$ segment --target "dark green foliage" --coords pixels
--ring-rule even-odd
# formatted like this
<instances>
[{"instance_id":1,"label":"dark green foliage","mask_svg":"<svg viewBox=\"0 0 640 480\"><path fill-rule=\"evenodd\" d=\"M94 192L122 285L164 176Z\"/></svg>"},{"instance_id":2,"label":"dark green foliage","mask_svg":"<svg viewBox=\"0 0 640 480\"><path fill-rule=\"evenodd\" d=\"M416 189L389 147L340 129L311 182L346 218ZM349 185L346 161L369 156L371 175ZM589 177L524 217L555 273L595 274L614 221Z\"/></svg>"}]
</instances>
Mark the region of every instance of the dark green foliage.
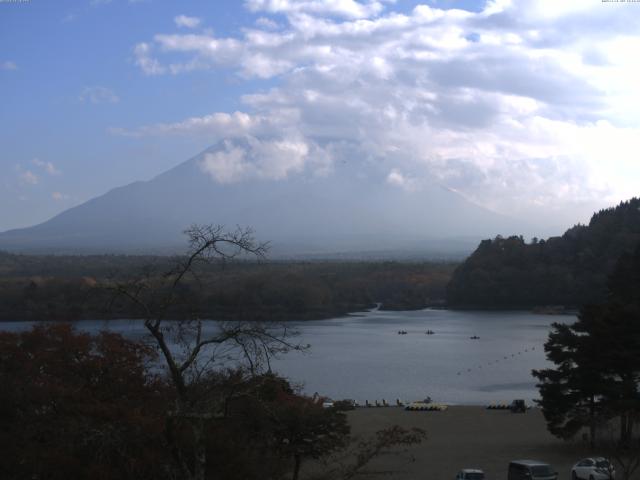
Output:
<instances>
[{"instance_id":1,"label":"dark green foliage","mask_svg":"<svg viewBox=\"0 0 640 480\"><path fill-rule=\"evenodd\" d=\"M604 410L603 401L603 393L607 379L606 375L602 370L598 339L589 333L594 326L589 323L590 314L584 310L579 321L571 325L553 323L553 329L545 345L545 349L548 359L555 364L555 368L533 371L533 375L539 380L538 386L541 398L538 402L542 409L550 432L561 438L571 438L584 427L589 427L592 441L594 441L596 429Z\"/></svg>"},{"instance_id":2,"label":"dark green foliage","mask_svg":"<svg viewBox=\"0 0 640 480\"><path fill-rule=\"evenodd\" d=\"M202 313L203 318L229 319L276 320L325 318L371 307L376 302L382 302L386 308L409 309L443 303L446 285L456 265L448 263L354 262L265 263L247 262L204 265L197 278L190 277L180 286L180 301L171 307L171 318L186 318L195 310ZM0 254L0 321L23 320L66 320L139 317L141 312L135 311L129 302L120 300L113 302L112 293L101 287L115 280L125 281L139 276L141 270L152 278L172 268L174 260L163 257L90 256L84 257L41 257Z\"/></svg>"},{"instance_id":3,"label":"dark green foliage","mask_svg":"<svg viewBox=\"0 0 640 480\"><path fill-rule=\"evenodd\" d=\"M634 198L615 207L601 211L593 215L588 226L578 225L566 231L563 236L528 243L521 237L514 236L507 238L497 237L493 240L484 240L470 257L456 269L447 288L447 301L449 305L463 307L521 308L548 305L578 306L605 300L607 275L611 273L617 260L621 255L631 252L640 242L640 199Z\"/></svg>"},{"instance_id":4,"label":"dark green foliage","mask_svg":"<svg viewBox=\"0 0 640 480\"><path fill-rule=\"evenodd\" d=\"M625 254L619 260L608 282L609 293L606 302L600 305L589 305L582 308L577 321L570 325L554 324L545 347L548 359L555 364L555 368L534 371L533 375L538 379L541 398L540 402L550 431L563 438L571 438L584 426L589 426L593 443L597 425L617 416L620 420L620 441L625 443L631 440L633 426L640 412L640 245L633 254Z\"/></svg>"}]
</instances>

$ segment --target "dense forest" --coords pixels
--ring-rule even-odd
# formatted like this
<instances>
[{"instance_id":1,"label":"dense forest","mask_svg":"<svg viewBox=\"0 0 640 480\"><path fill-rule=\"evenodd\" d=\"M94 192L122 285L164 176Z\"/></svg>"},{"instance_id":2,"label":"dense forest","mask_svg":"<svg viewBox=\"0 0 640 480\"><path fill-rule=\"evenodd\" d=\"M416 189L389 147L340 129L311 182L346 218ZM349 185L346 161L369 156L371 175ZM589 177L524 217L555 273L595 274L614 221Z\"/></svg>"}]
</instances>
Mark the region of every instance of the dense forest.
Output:
<instances>
[{"instance_id":1,"label":"dense forest","mask_svg":"<svg viewBox=\"0 0 640 480\"><path fill-rule=\"evenodd\" d=\"M326 318L372 307L379 301L386 309L411 309L443 304L446 286L456 265L452 263L424 262L414 263L392 262L274 262L237 261L207 265L197 278L191 278L180 292L183 302L177 302L171 313L176 319L186 316L194 309L205 314L206 318L226 319L297 320ZM180 259L168 257L103 255L95 256L37 256L0 253L0 321L23 320L69 320L137 317L139 312L133 311L130 304L114 297L108 286L115 281L121 282L136 278L162 276Z\"/></svg>"},{"instance_id":2,"label":"dense forest","mask_svg":"<svg viewBox=\"0 0 640 480\"><path fill-rule=\"evenodd\" d=\"M484 240L470 257L456 269L447 288L447 304L454 307L499 308L525 308L554 305L572 307L604 301L606 293L606 281L620 255L633 251L640 242L640 198L634 198L615 207L602 210L593 215L588 225L577 225L569 229L560 237L552 237L546 240L533 239L528 243L520 236L505 238L499 236L492 240Z\"/></svg>"}]
</instances>

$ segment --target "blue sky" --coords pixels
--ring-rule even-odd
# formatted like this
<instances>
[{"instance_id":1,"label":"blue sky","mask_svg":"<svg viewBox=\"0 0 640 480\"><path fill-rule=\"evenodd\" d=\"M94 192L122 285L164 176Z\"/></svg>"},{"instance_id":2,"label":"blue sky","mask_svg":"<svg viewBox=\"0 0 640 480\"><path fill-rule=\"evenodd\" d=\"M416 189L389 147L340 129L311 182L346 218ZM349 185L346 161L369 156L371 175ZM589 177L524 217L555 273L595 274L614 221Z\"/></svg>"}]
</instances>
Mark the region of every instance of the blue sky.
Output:
<instances>
[{"instance_id":1,"label":"blue sky","mask_svg":"<svg viewBox=\"0 0 640 480\"><path fill-rule=\"evenodd\" d=\"M0 229L29 224L42 220L63 209L121 184L153 176L195 153L204 143L174 141L162 143L133 141L110 134L108 128L114 126L130 127L152 122L173 120L217 110L235 110L240 94L250 88L235 80L230 72L204 72L190 76L147 77L132 63L132 46L159 31L175 31L174 17L184 12L205 16L208 24L217 31L230 33L244 22L247 15L239 2L219 2L215 10L207 6L207 2L147 2L131 3L119 0L93 6L89 1L36 1L23 4L0 4L0 60L15 63L16 69L0 71L2 110L0 117L0 172L4 181L0 201L6 206L0 214ZM101 87L113 92L113 99L80 100L84 90ZM34 159L52 163L60 173L50 176L32 163ZM39 183L23 185L18 176L25 171L32 171ZM62 199L51 201L53 192L60 192Z\"/></svg>"},{"instance_id":2,"label":"blue sky","mask_svg":"<svg viewBox=\"0 0 640 480\"><path fill-rule=\"evenodd\" d=\"M436 181L487 207L509 214L543 214L551 208L572 219L595 207L631 196L640 182L639 162L631 152L640 150L637 89L640 4L615 6L587 0L562 3L495 0L489 2L469 1L265 0L209 1L113 0L0 2L0 230L31 225L115 187L138 180L147 180L229 136L250 136L258 140L266 157L276 151L278 159L257 167L234 152L203 167L215 182L239 182L251 174L274 182L310 169L330 176L332 162L340 160L341 146L348 142L362 158L377 162L388 181L402 188L417 188L424 177Z\"/></svg>"}]
</instances>

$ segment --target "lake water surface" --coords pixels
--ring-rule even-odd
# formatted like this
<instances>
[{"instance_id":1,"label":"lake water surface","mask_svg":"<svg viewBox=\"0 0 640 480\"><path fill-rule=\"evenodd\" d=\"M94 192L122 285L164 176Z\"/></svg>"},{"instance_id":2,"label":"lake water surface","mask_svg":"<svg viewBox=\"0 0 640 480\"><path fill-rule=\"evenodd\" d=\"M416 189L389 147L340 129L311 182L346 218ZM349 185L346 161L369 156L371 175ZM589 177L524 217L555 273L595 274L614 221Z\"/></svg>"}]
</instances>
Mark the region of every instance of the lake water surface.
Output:
<instances>
[{"instance_id":1,"label":"lake water surface","mask_svg":"<svg viewBox=\"0 0 640 480\"><path fill-rule=\"evenodd\" d=\"M543 348L552 322L572 322L576 317L539 315L526 312L483 312L426 309L428 310L394 312L374 311L328 320L293 323L300 334L299 342L312 345L308 352L291 352L272 362L273 369L303 387L307 394L318 392L336 399L351 398L361 402L385 399L390 402L422 399L428 395L435 401L462 404L481 404L523 398L529 402L538 396L531 370L547 367ZM76 324L78 329L94 332L107 328L133 338L142 338L146 334L140 321L117 320L113 321L83 321ZM31 322L0 322L0 329L15 331L30 328ZM425 335L426 330L434 331L434 335ZM397 334L399 330L407 331L406 335ZM474 334L481 338L470 339Z\"/></svg>"}]
</instances>

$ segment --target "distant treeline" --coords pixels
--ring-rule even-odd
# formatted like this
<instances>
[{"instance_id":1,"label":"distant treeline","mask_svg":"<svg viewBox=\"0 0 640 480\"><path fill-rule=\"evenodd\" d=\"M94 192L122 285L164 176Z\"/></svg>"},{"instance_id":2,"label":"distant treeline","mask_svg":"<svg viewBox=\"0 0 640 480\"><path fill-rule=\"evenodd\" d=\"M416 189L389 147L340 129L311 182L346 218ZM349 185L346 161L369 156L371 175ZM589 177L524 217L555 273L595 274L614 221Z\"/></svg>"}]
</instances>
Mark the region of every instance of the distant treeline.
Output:
<instances>
[{"instance_id":1,"label":"distant treeline","mask_svg":"<svg viewBox=\"0 0 640 480\"><path fill-rule=\"evenodd\" d=\"M560 237L552 237L545 241L534 238L529 244L521 237L516 236L505 238L499 236L492 240L484 240L470 257L456 269L447 289L447 304L454 307L517 308L553 305L575 307L604 300L606 293L606 280L621 254L632 252L640 242L640 198L634 198L615 207L599 211L593 215L588 225L578 225L568 230Z\"/></svg>"},{"instance_id":2,"label":"distant treeline","mask_svg":"<svg viewBox=\"0 0 640 480\"><path fill-rule=\"evenodd\" d=\"M412 309L444 304L446 286L456 265L452 263L354 262L245 262L217 263L209 265L196 277L190 279L179 293L180 298L171 309L171 316L183 318L196 311L206 318L224 319L295 320L326 318L371 307L378 301L387 309ZM108 287L116 282L125 282L144 275L152 278L170 270L178 259L166 257L114 256L31 256L0 253L0 321L21 320L68 320L140 317L142 312L135 311L130 303L112 293Z\"/></svg>"}]
</instances>

